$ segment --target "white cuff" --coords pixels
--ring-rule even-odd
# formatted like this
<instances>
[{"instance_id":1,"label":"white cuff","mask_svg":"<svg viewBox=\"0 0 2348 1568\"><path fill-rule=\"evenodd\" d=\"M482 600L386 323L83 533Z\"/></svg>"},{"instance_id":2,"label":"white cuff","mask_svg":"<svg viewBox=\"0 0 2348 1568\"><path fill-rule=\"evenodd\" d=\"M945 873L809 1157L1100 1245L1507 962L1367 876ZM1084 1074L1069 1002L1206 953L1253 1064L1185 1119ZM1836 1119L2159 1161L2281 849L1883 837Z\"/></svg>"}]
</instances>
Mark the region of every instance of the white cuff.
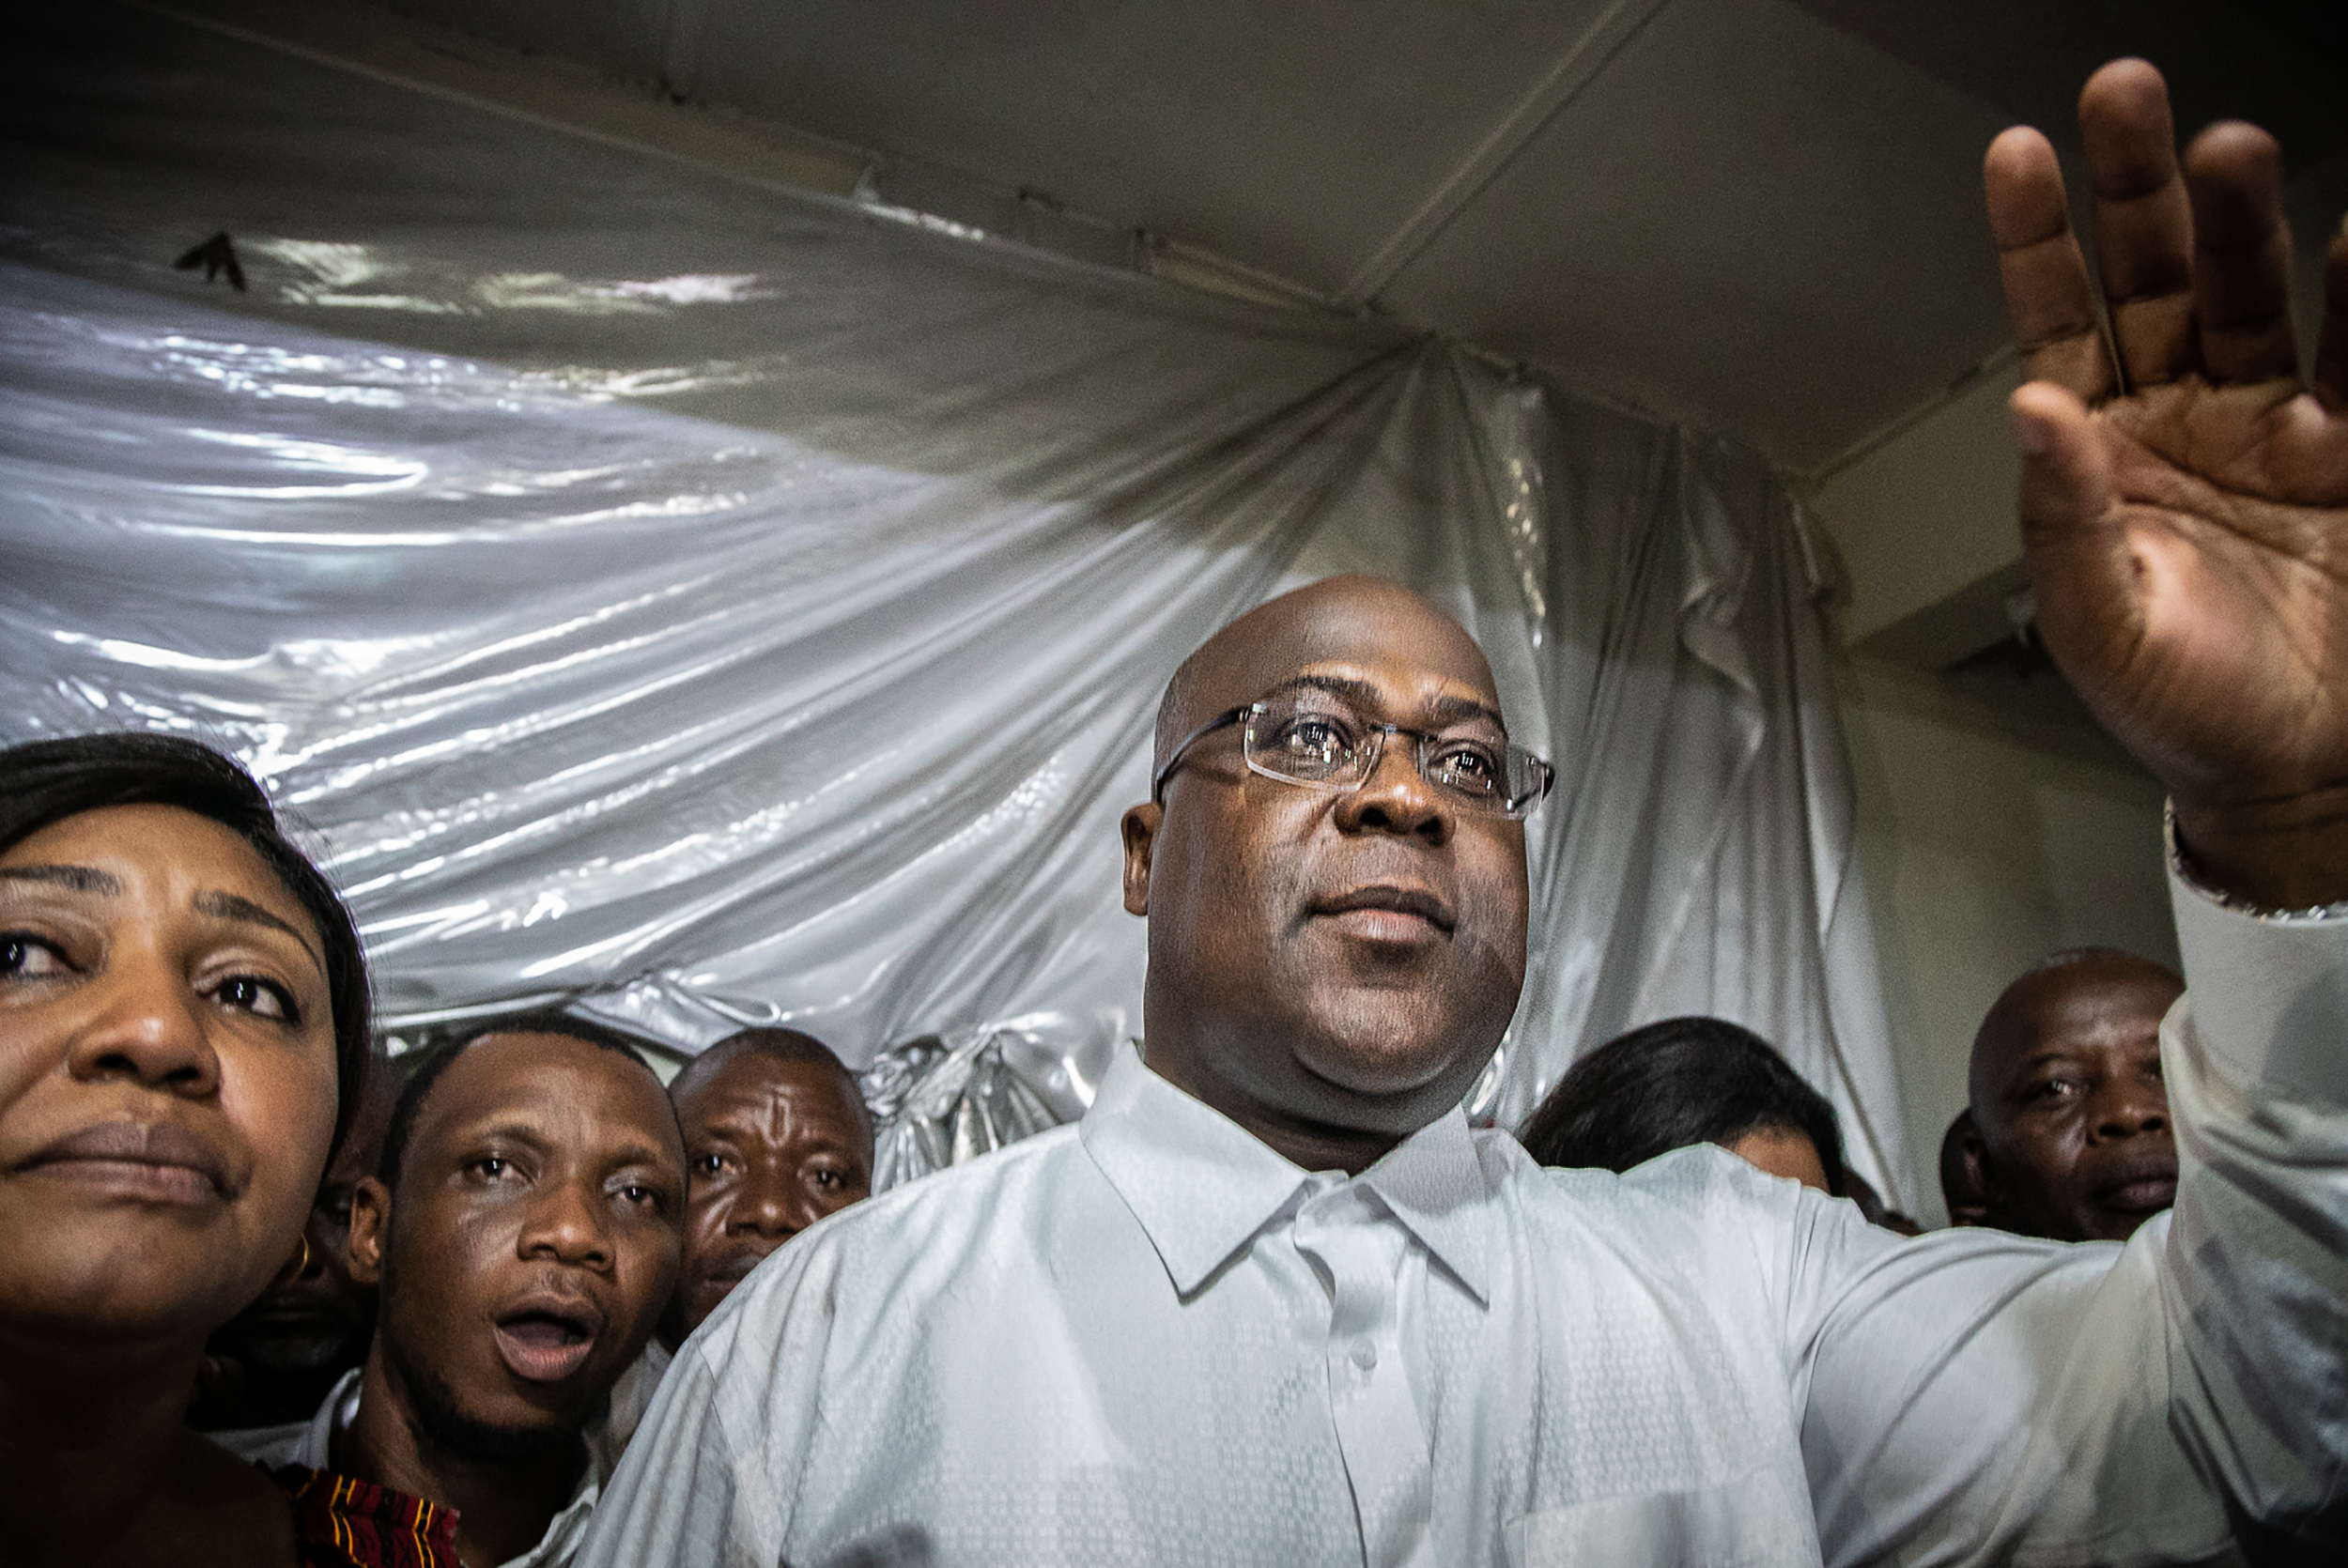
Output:
<instances>
[{"instance_id":1,"label":"white cuff","mask_svg":"<svg viewBox=\"0 0 2348 1568\"><path fill-rule=\"evenodd\" d=\"M2223 1058L2248 1084L2264 1085L2293 1098L2348 1106L2348 906L2288 913L2258 912L2201 886L2177 855L2172 823L2169 837L2170 889L2192 1021L2203 1048Z\"/></svg>"}]
</instances>

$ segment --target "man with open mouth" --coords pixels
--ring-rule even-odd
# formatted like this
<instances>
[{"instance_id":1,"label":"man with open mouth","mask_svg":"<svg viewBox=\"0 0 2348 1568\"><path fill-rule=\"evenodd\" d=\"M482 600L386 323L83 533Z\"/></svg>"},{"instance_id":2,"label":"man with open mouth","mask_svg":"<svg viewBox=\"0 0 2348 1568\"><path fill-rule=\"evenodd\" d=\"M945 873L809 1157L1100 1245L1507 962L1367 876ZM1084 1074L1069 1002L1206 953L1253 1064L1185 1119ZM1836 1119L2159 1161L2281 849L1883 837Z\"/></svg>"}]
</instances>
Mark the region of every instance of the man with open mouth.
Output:
<instances>
[{"instance_id":1,"label":"man with open mouth","mask_svg":"<svg viewBox=\"0 0 2348 1568\"><path fill-rule=\"evenodd\" d=\"M222 1439L245 1457L342 1473L456 1511L457 1549L468 1564L562 1568L577 1548L607 1473L593 1434L612 1387L650 1340L677 1279L686 1184L682 1139L665 1090L644 1059L617 1033L573 1018L509 1020L453 1043L425 1064L402 1093L386 1133L379 1176L361 1181L354 1195L349 1252L353 1276L378 1288L378 1323L365 1365L335 1390L310 1423Z\"/></svg>"}]
</instances>

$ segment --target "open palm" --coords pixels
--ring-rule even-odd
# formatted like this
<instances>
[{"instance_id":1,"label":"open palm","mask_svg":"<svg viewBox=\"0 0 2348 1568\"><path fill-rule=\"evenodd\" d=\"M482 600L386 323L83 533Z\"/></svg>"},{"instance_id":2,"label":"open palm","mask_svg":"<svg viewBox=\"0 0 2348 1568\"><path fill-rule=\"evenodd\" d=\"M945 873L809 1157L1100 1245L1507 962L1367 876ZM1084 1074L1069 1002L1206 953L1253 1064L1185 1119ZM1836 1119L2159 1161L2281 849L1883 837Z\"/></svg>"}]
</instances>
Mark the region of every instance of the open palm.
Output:
<instances>
[{"instance_id":1,"label":"open palm","mask_svg":"<svg viewBox=\"0 0 2348 1568\"><path fill-rule=\"evenodd\" d=\"M2325 315L2311 391L2301 383L2289 309L2290 240L2282 218L2278 151L2263 131L2239 124L2212 127L2178 164L2163 82L2149 64L2123 60L2091 78L2079 106L2095 210L2103 318L2067 221L2061 173L2045 137L2020 127L1998 138L1985 161L1985 180L2009 309L2030 381L2013 401L2026 460L2020 515L2041 628L2049 648L2093 711L2169 785L2189 852L2231 889L2269 903L2324 902L2348 889L2348 236L2331 244Z\"/></svg>"}]
</instances>

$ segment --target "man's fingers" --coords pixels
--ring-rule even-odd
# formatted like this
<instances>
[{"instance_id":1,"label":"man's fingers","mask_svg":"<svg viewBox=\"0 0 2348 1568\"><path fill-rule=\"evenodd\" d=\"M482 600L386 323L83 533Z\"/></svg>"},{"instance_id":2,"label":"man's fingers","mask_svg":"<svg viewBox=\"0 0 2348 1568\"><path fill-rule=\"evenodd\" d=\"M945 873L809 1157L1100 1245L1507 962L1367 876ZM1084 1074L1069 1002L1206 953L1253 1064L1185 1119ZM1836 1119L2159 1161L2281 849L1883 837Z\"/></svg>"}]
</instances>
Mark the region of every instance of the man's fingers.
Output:
<instances>
[{"instance_id":1,"label":"man's fingers","mask_svg":"<svg viewBox=\"0 0 2348 1568\"><path fill-rule=\"evenodd\" d=\"M2133 638L2141 617L2126 542L2113 506L2109 458L2086 406L2063 389L2040 380L2025 384L2010 399L2010 411L2024 464L2019 503L2024 546L2041 632L2066 670L2083 658L2087 669Z\"/></svg>"},{"instance_id":2,"label":"man's fingers","mask_svg":"<svg viewBox=\"0 0 2348 1568\"><path fill-rule=\"evenodd\" d=\"M2327 249L2325 277L2325 306L2317 342L2312 391L2323 405L2334 414L2348 414L2348 221L2344 221L2340 231L2335 234Z\"/></svg>"},{"instance_id":3,"label":"man's fingers","mask_svg":"<svg viewBox=\"0 0 2348 1568\"><path fill-rule=\"evenodd\" d=\"M2113 62L2093 75L2080 95L2079 116L2093 193L2098 267L2122 376L2132 389L2172 381L2197 368L2200 351L2194 333L2193 223L2185 180L2175 157L2173 127L2163 79L2148 62L2131 59Z\"/></svg>"},{"instance_id":4,"label":"man's fingers","mask_svg":"<svg viewBox=\"0 0 2348 1568\"><path fill-rule=\"evenodd\" d=\"M2271 135L2243 122L2214 125L2195 140L2185 160L2195 237L2196 308L2203 369L2215 383L2246 383L2297 377L2298 361L2290 311L2291 244L2283 206L2278 148Z\"/></svg>"},{"instance_id":5,"label":"man's fingers","mask_svg":"<svg viewBox=\"0 0 2348 1568\"><path fill-rule=\"evenodd\" d=\"M2010 413L2024 462L2019 508L2026 546L2099 527L2110 510L2111 480L2109 459L2086 407L2066 390L2043 381L2032 381L2016 390L2010 400Z\"/></svg>"},{"instance_id":6,"label":"man's fingers","mask_svg":"<svg viewBox=\"0 0 2348 1568\"><path fill-rule=\"evenodd\" d=\"M1990 225L1998 250L2006 306L2026 377L2056 383L2085 402L2107 397L2116 387L2082 256L2070 228L2060 168L2050 144L2036 131L2016 126L1996 138L1985 158L1984 176Z\"/></svg>"}]
</instances>

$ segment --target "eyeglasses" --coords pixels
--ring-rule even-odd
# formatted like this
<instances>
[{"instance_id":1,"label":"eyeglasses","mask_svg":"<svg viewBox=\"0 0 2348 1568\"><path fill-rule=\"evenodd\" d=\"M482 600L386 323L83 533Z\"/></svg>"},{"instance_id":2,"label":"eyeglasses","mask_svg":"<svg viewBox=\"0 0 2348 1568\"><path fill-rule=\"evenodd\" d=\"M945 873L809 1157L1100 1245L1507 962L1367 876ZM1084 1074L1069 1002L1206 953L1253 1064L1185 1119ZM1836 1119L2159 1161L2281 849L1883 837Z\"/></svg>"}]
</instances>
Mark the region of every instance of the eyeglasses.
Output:
<instances>
[{"instance_id":1,"label":"eyeglasses","mask_svg":"<svg viewBox=\"0 0 2348 1568\"><path fill-rule=\"evenodd\" d=\"M1166 783L1198 740L1224 729L1243 724L1243 752L1249 770L1279 781L1351 792L1367 782L1378 765L1388 735L1408 735L1415 742L1415 762L1419 775L1462 810L1522 821L1536 809L1553 783L1554 770L1547 761L1498 736L1471 730L1430 732L1367 720L1328 693L1308 692L1274 697L1228 710L1199 727L1180 743L1153 778L1152 800L1162 805Z\"/></svg>"}]
</instances>

